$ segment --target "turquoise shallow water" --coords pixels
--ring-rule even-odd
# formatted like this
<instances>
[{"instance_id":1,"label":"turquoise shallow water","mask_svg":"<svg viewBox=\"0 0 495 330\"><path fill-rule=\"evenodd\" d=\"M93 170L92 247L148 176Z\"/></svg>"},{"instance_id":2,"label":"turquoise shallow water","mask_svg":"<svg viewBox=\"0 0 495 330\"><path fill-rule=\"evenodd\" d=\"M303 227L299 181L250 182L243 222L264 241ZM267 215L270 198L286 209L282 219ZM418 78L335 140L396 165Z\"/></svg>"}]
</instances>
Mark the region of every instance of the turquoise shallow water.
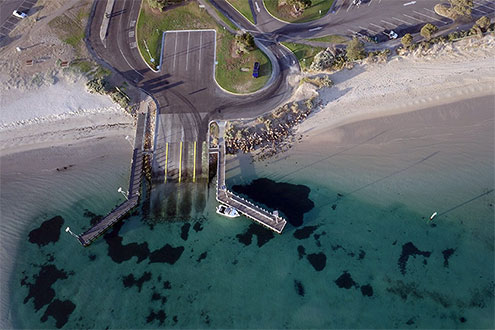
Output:
<instances>
[{"instance_id":1,"label":"turquoise shallow water","mask_svg":"<svg viewBox=\"0 0 495 330\"><path fill-rule=\"evenodd\" d=\"M68 225L77 233L88 227L92 217L111 209L119 199L108 198L110 191L99 192L98 185L80 186L79 193L71 187L60 186L61 193L72 191L66 206L32 205L43 212L30 220L22 235L16 264L11 279L10 305L13 325L19 328L52 328L57 326L67 328L154 328L158 327L203 328L494 328L493 172L489 170L491 155L485 155L472 162L489 162L471 172L467 166L463 175L453 172L458 182L452 185L465 188L455 194L444 182L451 180L447 174L439 180L440 186L422 187L422 195L413 200L403 191L404 183L414 192L414 186L425 184L412 173L400 170L407 167L401 154L387 158L397 166L388 169L393 176L374 171L353 172L343 165L362 159L364 153L347 153L325 165L314 162L335 151L327 149L312 158L298 156L297 147L294 152L269 165L233 160L229 166L229 185L250 183L252 179L263 178L305 186L309 194L292 203L311 201L315 206L304 214L303 224L297 228L289 224L282 235L272 234L243 217L235 219L222 218L215 213L214 189L203 186L182 185L178 198L157 190L144 201L135 213L88 248L82 248L77 241L62 230ZM54 225L50 230L61 231L58 240L40 246L29 241L29 235L44 223ZM447 159L422 164L431 171L448 172ZM432 224L426 218L431 214L428 201L433 199L440 214ZM440 147L426 142L418 154L428 156ZM294 172L304 159L313 165L310 170ZM367 153L369 166L374 163ZM115 176L109 180L122 180Z\"/></svg>"}]
</instances>

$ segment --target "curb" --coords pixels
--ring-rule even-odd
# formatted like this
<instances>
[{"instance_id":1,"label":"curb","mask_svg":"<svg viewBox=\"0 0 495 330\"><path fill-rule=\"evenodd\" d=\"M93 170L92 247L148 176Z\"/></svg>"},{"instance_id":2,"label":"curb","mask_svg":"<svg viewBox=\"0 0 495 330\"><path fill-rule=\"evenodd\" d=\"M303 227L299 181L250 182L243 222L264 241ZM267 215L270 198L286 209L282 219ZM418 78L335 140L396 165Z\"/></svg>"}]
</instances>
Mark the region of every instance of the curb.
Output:
<instances>
[{"instance_id":1,"label":"curb","mask_svg":"<svg viewBox=\"0 0 495 330\"><path fill-rule=\"evenodd\" d=\"M161 68L161 61L160 64L160 68L157 70L153 69L148 63L145 59L141 52L139 45L137 30L138 24L140 17L143 4L143 2L141 2L140 8L138 16L136 20L136 25L135 23L134 31L136 38L136 44L138 51L139 54L144 63L147 65L150 70L156 73L160 72ZM161 47L163 47L163 36L162 39L162 43ZM162 53L161 51L160 55Z\"/></svg>"},{"instance_id":2,"label":"curb","mask_svg":"<svg viewBox=\"0 0 495 330\"><path fill-rule=\"evenodd\" d=\"M285 21L273 15L266 7L265 2L267 0L261 0L261 1L266 12L273 18L282 23L287 24L292 24L297 25L308 24L310 23L320 21L318 20L322 19L330 13L334 5L338 0L335 0L332 4L332 5L329 9L324 15L317 19L308 21L306 22L298 22L300 23L295 22L291 22Z\"/></svg>"}]
</instances>

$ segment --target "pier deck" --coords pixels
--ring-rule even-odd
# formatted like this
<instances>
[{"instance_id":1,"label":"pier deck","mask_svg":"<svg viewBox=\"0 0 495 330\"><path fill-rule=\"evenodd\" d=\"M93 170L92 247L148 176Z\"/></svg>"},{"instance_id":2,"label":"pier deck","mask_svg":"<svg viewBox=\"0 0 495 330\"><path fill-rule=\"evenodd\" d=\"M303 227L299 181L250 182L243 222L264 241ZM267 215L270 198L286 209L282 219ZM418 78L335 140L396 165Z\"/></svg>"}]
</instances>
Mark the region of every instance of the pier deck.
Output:
<instances>
[{"instance_id":1,"label":"pier deck","mask_svg":"<svg viewBox=\"0 0 495 330\"><path fill-rule=\"evenodd\" d=\"M144 144L144 136L147 117L145 113L140 113L138 116L135 141L132 161L129 188L127 197L128 199L113 210L109 214L88 230L77 237L83 246L88 246L108 229L117 222L138 204L143 170L143 160L144 152L143 148Z\"/></svg>"},{"instance_id":2,"label":"pier deck","mask_svg":"<svg viewBox=\"0 0 495 330\"><path fill-rule=\"evenodd\" d=\"M259 207L227 190L225 183L225 145L222 138L220 138L219 147L210 149L210 153L214 153L218 155L217 165L217 184L216 197L217 201L228 206L234 207L242 214L271 230L281 234L286 224L286 220L270 212Z\"/></svg>"}]
</instances>

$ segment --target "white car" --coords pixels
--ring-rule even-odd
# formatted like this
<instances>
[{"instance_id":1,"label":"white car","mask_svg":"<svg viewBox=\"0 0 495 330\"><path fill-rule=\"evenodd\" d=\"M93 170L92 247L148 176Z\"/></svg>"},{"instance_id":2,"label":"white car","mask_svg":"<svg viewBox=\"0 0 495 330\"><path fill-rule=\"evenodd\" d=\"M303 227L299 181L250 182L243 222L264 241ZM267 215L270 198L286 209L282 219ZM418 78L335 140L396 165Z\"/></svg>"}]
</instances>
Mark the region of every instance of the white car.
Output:
<instances>
[{"instance_id":1,"label":"white car","mask_svg":"<svg viewBox=\"0 0 495 330\"><path fill-rule=\"evenodd\" d=\"M392 39L396 39L398 38L398 34L392 30L391 29L390 33L388 33L389 38Z\"/></svg>"},{"instance_id":2,"label":"white car","mask_svg":"<svg viewBox=\"0 0 495 330\"><path fill-rule=\"evenodd\" d=\"M13 12L13 16L14 16L21 19L26 18L28 15L25 13L18 10L14 10Z\"/></svg>"}]
</instances>

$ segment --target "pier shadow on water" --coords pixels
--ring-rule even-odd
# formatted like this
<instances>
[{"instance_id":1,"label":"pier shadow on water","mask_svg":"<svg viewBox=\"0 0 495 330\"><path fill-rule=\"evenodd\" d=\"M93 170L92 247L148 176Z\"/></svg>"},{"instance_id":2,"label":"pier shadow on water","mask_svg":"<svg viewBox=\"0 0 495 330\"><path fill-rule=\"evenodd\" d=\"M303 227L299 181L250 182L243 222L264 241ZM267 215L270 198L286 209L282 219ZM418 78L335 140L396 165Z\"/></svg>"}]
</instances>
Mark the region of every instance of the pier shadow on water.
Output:
<instances>
[{"instance_id":1,"label":"pier shadow on water","mask_svg":"<svg viewBox=\"0 0 495 330\"><path fill-rule=\"evenodd\" d=\"M143 202L143 220L151 226L158 223L173 221L186 221L205 211L208 192L208 184L206 179L201 179L195 182L170 182L154 185L147 197Z\"/></svg>"}]
</instances>

